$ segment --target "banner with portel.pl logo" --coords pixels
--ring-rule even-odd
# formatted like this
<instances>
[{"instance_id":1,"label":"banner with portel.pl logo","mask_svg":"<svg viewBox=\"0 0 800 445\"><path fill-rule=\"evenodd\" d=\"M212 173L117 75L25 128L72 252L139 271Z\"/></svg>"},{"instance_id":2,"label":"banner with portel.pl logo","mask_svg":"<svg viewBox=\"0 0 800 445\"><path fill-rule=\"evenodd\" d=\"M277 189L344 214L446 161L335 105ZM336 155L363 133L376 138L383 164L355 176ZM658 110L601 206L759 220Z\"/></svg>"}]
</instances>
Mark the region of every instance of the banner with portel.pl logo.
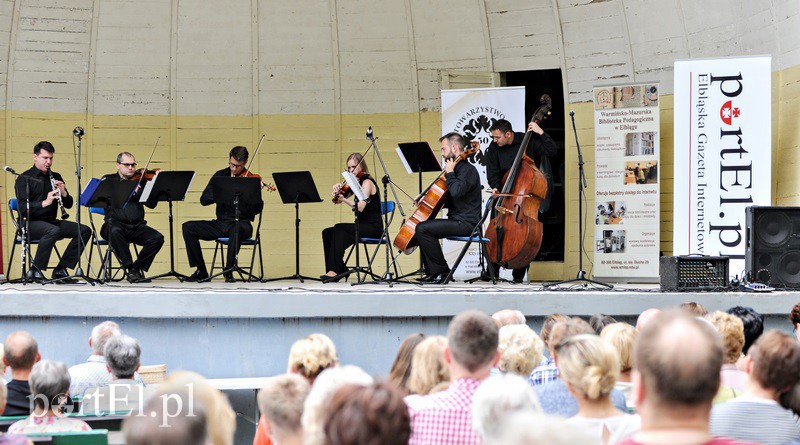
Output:
<instances>
[{"instance_id":1,"label":"banner with portel.pl logo","mask_svg":"<svg viewBox=\"0 0 800 445\"><path fill-rule=\"evenodd\" d=\"M752 205L771 205L771 56L684 60L676 61L674 73L674 221L673 242L675 255L697 254L730 257L730 274L741 276L744 269L746 219L745 208Z\"/></svg>"}]
</instances>

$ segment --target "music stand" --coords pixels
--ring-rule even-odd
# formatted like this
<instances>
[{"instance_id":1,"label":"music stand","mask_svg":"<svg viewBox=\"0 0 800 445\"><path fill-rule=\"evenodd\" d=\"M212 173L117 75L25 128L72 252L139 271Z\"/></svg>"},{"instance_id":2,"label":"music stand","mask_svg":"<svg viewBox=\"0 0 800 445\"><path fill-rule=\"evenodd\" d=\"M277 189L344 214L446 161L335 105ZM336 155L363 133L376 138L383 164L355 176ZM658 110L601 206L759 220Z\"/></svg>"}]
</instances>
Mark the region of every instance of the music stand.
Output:
<instances>
[{"instance_id":1,"label":"music stand","mask_svg":"<svg viewBox=\"0 0 800 445\"><path fill-rule=\"evenodd\" d=\"M93 177L87 185L81 197L82 201L81 204L85 207L101 207L105 208L118 209L122 208L138 184L138 181L132 180L99 180ZM108 265L103 260L101 270L101 276L105 278L103 282L108 281L109 276ZM110 234L113 224L113 219L107 210L105 213L105 220L108 227L108 231ZM95 242L100 253L99 237L95 236ZM113 251L110 241L107 248ZM128 272L124 271L126 277Z\"/></svg>"},{"instance_id":2,"label":"music stand","mask_svg":"<svg viewBox=\"0 0 800 445\"><path fill-rule=\"evenodd\" d=\"M182 283L188 276L178 273L175 269L174 242L173 234L174 228L173 201L183 201L193 181L195 175L195 171L160 171L152 180L147 182L140 198L140 202L152 209L156 207L159 202L168 202L169 237L170 241L170 271L148 278L151 280L166 277L175 277Z\"/></svg>"},{"instance_id":3,"label":"music stand","mask_svg":"<svg viewBox=\"0 0 800 445\"><path fill-rule=\"evenodd\" d=\"M295 208L295 274L291 276L285 277L265 279L261 282L296 279L302 283L305 279L322 281L318 278L306 276L300 274L299 255L299 244L300 240L299 231L300 222L299 213L299 204L304 203L317 203L323 201L320 197L313 179L309 171L300 171L298 172L280 172L272 174L276 188L278 189L283 204L294 204Z\"/></svg>"},{"instance_id":4,"label":"music stand","mask_svg":"<svg viewBox=\"0 0 800 445\"><path fill-rule=\"evenodd\" d=\"M260 179L255 177L212 176L210 183L211 187L214 191L214 202L218 205L232 205L234 209L234 223L233 238L229 240L228 249L235 247L241 247L239 241L239 226L241 215L241 206L247 203L262 202L261 191L262 184ZM249 280L256 278L252 273L244 270L238 265L238 248L234 257L233 264L226 264L222 271L199 281L207 282L218 276L230 273L237 272L244 282L246 274Z\"/></svg>"}]
</instances>

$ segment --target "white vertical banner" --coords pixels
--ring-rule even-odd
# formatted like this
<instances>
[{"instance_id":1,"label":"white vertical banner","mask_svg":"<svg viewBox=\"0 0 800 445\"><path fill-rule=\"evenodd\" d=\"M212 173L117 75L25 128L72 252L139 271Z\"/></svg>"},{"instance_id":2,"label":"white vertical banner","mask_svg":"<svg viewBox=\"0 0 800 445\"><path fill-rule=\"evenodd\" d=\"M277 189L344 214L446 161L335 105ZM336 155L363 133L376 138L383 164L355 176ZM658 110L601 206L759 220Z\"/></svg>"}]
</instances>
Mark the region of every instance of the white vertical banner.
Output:
<instances>
[{"instance_id":1,"label":"white vertical banner","mask_svg":"<svg viewBox=\"0 0 800 445\"><path fill-rule=\"evenodd\" d=\"M695 254L730 256L730 275L743 275L745 249L746 207L753 205L771 205L771 55L733 58L677 60L674 71L674 229L673 233L674 255Z\"/></svg>"},{"instance_id":2,"label":"white vertical banner","mask_svg":"<svg viewBox=\"0 0 800 445\"><path fill-rule=\"evenodd\" d=\"M638 83L594 88L595 178L595 199L589 202L588 216L594 216L594 224L587 220L588 227L594 227L594 276L629 281L656 281L659 275L660 215L660 115L658 83Z\"/></svg>"},{"instance_id":3,"label":"white vertical banner","mask_svg":"<svg viewBox=\"0 0 800 445\"><path fill-rule=\"evenodd\" d=\"M492 141L490 127L499 119L508 120L515 131L525 131L525 87L503 87L501 88L489 88L441 90L442 116L442 134L456 131L470 140L480 141L480 151L467 159L478 170L483 188L488 191L485 164L483 153ZM458 279L466 279L480 275L479 256L479 245L473 244L453 276ZM453 264L463 248L463 243L443 240L443 251L449 264ZM511 278L511 271L503 271L502 276ZM490 195L484 193L483 200L484 204ZM438 151L438 145L433 151Z\"/></svg>"}]
</instances>

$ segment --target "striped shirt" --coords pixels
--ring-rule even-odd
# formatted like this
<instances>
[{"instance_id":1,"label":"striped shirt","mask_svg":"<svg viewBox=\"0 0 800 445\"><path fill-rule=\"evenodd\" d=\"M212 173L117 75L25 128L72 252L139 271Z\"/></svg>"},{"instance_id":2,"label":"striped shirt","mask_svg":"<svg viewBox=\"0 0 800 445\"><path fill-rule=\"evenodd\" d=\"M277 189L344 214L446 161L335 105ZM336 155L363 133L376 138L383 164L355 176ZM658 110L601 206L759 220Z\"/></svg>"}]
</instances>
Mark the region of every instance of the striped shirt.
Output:
<instances>
[{"instance_id":1,"label":"striped shirt","mask_svg":"<svg viewBox=\"0 0 800 445\"><path fill-rule=\"evenodd\" d=\"M711 412L711 421L710 428L712 435L723 436L745 441L750 441L770 445L784 445L794 440L800 440L800 419L789 410L785 409L773 400L758 398L746 394L727 402L714 406Z\"/></svg>"},{"instance_id":2,"label":"striped shirt","mask_svg":"<svg viewBox=\"0 0 800 445\"><path fill-rule=\"evenodd\" d=\"M466 445L480 445L481 441L472 426L472 402L474 393L482 381L475 379L463 378L452 382L447 390L422 397L409 407L412 433L408 445L447 445L451 444Z\"/></svg>"}]
</instances>

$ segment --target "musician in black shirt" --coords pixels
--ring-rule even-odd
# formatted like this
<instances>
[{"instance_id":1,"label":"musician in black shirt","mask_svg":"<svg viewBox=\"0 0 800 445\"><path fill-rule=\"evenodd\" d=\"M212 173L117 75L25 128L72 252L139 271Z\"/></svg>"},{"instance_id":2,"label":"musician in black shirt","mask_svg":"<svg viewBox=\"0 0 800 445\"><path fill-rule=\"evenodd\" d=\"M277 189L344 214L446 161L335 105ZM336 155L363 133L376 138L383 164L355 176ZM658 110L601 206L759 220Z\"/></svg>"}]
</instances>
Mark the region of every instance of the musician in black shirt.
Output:
<instances>
[{"instance_id":1,"label":"musician in black shirt","mask_svg":"<svg viewBox=\"0 0 800 445\"><path fill-rule=\"evenodd\" d=\"M199 240L215 240L221 237L225 237L229 239L225 268L232 266L241 245L241 241L250 238L253 233L252 221L263 209L263 200L259 197L257 202L239 202L240 215L238 227L238 235L235 234L235 208L233 203L216 203L216 219L211 221L189 221L184 223L182 227L190 266L198 269L189 277L187 281L199 281L209 277ZM216 172L212 177L240 177L245 170L249 155L246 147L236 146L231 149L229 155L229 166ZM211 180L200 197L201 205L206 206L214 204L214 191ZM233 273L226 273L225 278L226 282L234 282ZM235 238L239 243L234 243Z\"/></svg>"},{"instance_id":2,"label":"musician in black shirt","mask_svg":"<svg viewBox=\"0 0 800 445\"><path fill-rule=\"evenodd\" d=\"M156 230L148 226L144 218L145 214L144 205L139 201L144 189L143 185L128 201L122 208L115 209L107 208L105 212L105 222L101 229L101 235L107 240L114 251L121 265L126 271L128 281L132 283L145 280L143 271L149 270L153 260L164 244L164 236ZM117 173L103 176L103 181L117 181L130 180L136 172L137 163L134 156L128 152L122 152L117 157L116 165ZM129 246L132 243L143 247L137 259L133 262Z\"/></svg>"},{"instance_id":3,"label":"musician in black shirt","mask_svg":"<svg viewBox=\"0 0 800 445\"><path fill-rule=\"evenodd\" d=\"M507 120L502 119L496 121L490 128L493 140L487 148L484 157L486 164L487 181L494 195L500 192L504 185L503 178L511 167L526 133L514 132L511 125ZM533 133L525 153L535 161L536 165L540 167L542 156L552 156L556 154L557 146L551 137L543 131L537 123L530 122L527 129ZM515 282L522 282L528 267L513 270L513 278ZM495 270L499 269L495 263Z\"/></svg>"},{"instance_id":4,"label":"musician in black shirt","mask_svg":"<svg viewBox=\"0 0 800 445\"><path fill-rule=\"evenodd\" d=\"M424 270L427 276L419 280L426 283L440 283L445 279L450 270L441 248L439 240L451 236L469 236L481 217L481 181L476 168L466 160L456 163L455 159L464 152L466 143L463 137L457 133L449 133L440 138L441 154L445 161L445 177L447 185L447 192L444 206L448 208L447 219L436 219L420 222L415 229L422 257Z\"/></svg>"},{"instance_id":5,"label":"musician in black shirt","mask_svg":"<svg viewBox=\"0 0 800 445\"><path fill-rule=\"evenodd\" d=\"M20 214L23 219L30 204L29 239L39 241L28 278L34 281L42 281L44 278L41 271L47 268L52 250L58 240L66 238L72 239L53 272L52 279L63 278L69 276L67 269L75 267L82 252L91 237L91 228L62 219L57 219L59 205L58 200L59 192L64 208L70 209L75 201L65 187L62 176L56 172L51 172L57 189L54 189L48 171L53 163L54 147L50 142L42 141L34 146L34 166L20 175L15 182L15 190L18 201ZM30 195L26 191L26 178L29 185Z\"/></svg>"}]
</instances>

